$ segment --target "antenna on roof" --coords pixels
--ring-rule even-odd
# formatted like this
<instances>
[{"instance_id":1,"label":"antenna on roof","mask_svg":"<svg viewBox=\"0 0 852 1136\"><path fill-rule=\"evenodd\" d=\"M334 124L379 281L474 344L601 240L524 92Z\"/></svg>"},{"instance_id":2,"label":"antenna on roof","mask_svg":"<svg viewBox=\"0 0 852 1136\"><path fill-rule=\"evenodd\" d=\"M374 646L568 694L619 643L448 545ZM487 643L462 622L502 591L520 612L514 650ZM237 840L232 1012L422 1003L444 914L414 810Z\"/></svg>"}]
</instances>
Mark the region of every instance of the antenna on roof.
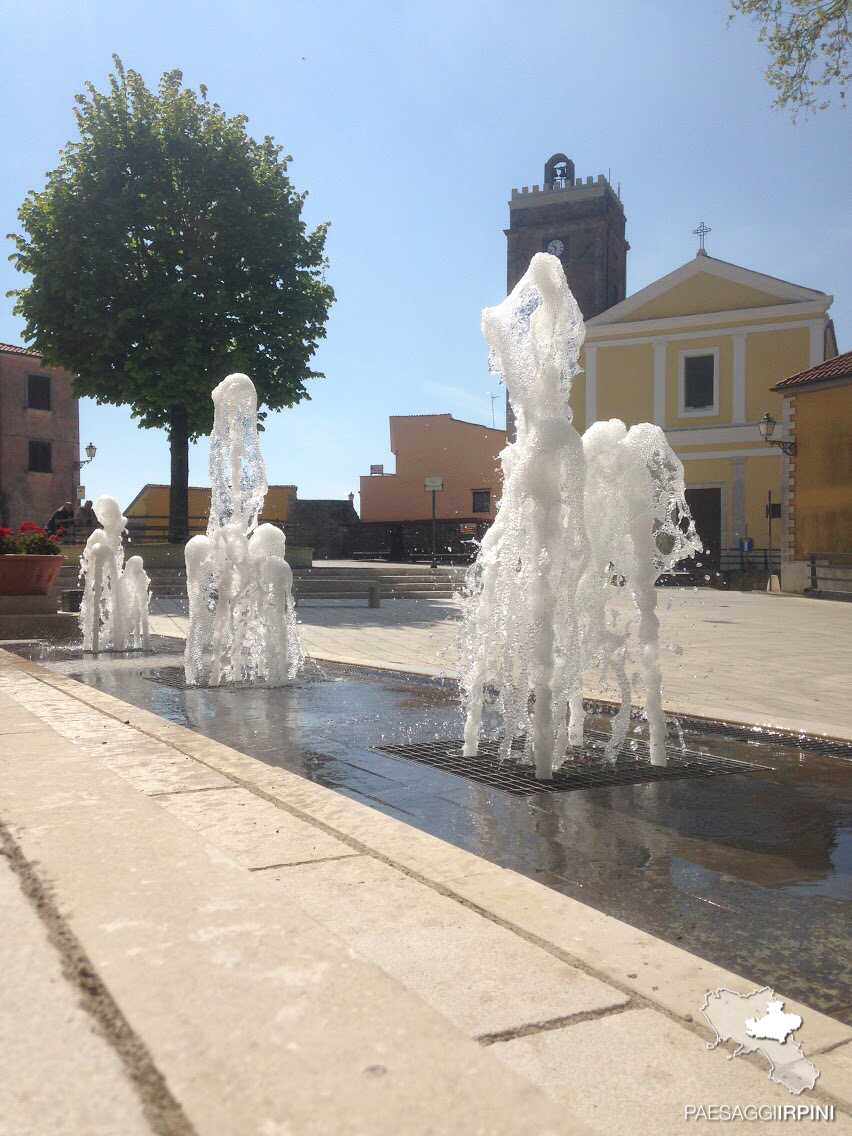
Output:
<instances>
[{"instance_id":1,"label":"antenna on roof","mask_svg":"<svg viewBox=\"0 0 852 1136\"><path fill-rule=\"evenodd\" d=\"M496 423L494 406L495 400L499 399L501 396L490 391L488 393L491 400L492 418L492 427L496 429Z\"/></svg>"}]
</instances>

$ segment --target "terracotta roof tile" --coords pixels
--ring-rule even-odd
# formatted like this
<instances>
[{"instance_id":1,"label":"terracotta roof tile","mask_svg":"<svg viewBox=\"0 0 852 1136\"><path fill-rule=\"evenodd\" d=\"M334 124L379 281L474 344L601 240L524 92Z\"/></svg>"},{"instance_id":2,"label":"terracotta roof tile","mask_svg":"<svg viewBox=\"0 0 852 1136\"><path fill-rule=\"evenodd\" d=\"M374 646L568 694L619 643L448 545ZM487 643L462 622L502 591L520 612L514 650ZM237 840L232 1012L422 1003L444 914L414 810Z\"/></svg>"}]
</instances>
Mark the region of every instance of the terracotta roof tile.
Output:
<instances>
[{"instance_id":1,"label":"terracotta roof tile","mask_svg":"<svg viewBox=\"0 0 852 1136\"><path fill-rule=\"evenodd\" d=\"M39 353L31 349L22 346L0 343L0 352L36 357L40 357Z\"/></svg>"},{"instance_id":2,"label":"terracotta roof tile","mask_svg":"<svg viewBox=\"0 0 852 1136\"><path fill-rule=\"evenodd\" d=\"M852 377L852 350L784 379L772 387L773 391L785 391L789 389L839 378Z\"/></svg>"}]
</instances>

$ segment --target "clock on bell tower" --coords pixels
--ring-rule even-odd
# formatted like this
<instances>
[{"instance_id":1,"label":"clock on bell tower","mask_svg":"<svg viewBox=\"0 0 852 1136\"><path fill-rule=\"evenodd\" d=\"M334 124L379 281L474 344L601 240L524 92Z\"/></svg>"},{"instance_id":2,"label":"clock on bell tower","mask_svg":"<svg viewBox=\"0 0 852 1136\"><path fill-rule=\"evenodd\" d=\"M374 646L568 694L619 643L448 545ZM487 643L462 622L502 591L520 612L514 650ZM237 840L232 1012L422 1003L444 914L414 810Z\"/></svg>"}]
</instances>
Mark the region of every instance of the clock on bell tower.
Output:
<instances>
[{"instance_id":1,"label":"clock on bell tower","mask_svg":"<svg viewBox=\"0 0 852 1136\"><path fill-rule=\"evenodd\" d=\"M534 253L545 251L559 258L565 270L568 282L585 319L589 319L624 299L626 294L626 256L629 246L625 237L626 218L620 198L603 175L584 180L576 178L574 163L563 154L554 154L545 165L543 185L511 190L509 229L505 231L508 239L507 282L510 292L526 271Z\"/></svg>"}]
</instances>

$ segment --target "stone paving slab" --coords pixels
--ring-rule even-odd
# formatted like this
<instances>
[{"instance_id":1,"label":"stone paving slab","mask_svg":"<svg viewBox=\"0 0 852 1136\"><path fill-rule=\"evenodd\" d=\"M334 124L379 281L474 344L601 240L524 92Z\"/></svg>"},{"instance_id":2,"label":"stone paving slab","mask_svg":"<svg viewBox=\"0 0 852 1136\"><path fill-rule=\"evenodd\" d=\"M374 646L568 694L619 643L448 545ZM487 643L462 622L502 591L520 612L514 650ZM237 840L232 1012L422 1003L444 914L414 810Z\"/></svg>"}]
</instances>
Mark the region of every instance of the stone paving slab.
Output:
<instances>
[{"instance_id":1,"label":"stone paving slab","mask_svg":"<svg viewBox=\"0 0 852 1136\"><path fill-rule=\"evenodd\" d=\"M64 978L60 957L4 857L0 856L0 925L2 929L2 996L0 1000L0 1052L3 1058L0 1079L0 1136L116 1136L151 1136L152 1131L116 1053L94 1029L91 1017L79 1006L78 993ZM34 732L44 734L45 726L37 720L30 724Z\"/></svg>"},{"instance_id":2,"label":"stone paving slab","mask_svg":"<svg viewBox=\"0 0 852 1136\"><path fill-rule=\"evenodd\" d=\"M372 857L353 858L270 872L283 891L316 919L423 998L473 1037L514 1030L537 1023L625 1005L629 996L572 967L467 908Z\"/></svg>"},{"instance_id":3,"label":"stone paving slab","mask_svg":"<svg viewBox=\"0 0 852 1136\"><path fill-rule=\"evenodd\" d=\"M269 802L229 782L227 789L167 794L158 798L160 804L248 868L256 870L360 855L351 847L314 826L300 820Z\"/></svg>"},{"instance_id":4,"label":"stone paving slab","mask_svg":"<svg viewBox=\"0 0 852 1136\"><path fill-rule=\"evenodd\" d=\"M658 1136L660 1132L683 1131L699 1125L685 1120L686 1105L774 1106L814 1104L811 1093L797 1097L768 1079L769 1065L763 1057L754 1063L738 1058L729 1060L721 1047L711 1052L697 1037L673 1021L661 1020L649 1010L642 1009L495 1044L491 1050L514 1070L521 1072L561 1104L574 1107L591 1127L604 1132L624 1133L624 1117L630 1116L630 1136ZM741 1136L756 1133L776 1134L790 1130L789 1122L734 1120L724 1123L723 1130ZM837 1115L833 1123L802 1118L793 1125L795 1131L849 1133L848 1117ZM606 1087L601 1093L578 1093L577 1085L588 1083Z\"/></svg>"},{"instance_id":5,"label":"stone paving slab","mask_svg":"<svg viewBox=\"0 0 852 1136\"><path fill-rule=\"evenodd\" d=\"M26 857L50 884L60 911L166 1078L197 1133L226 1136L248 1133L350 1134L414 1132L515 1133L517 1115L524 1115L532 1132L557 1134L584 1130L518 1075L506 1077L498 1062L380 970L363 960L293 904L281 903L281 888L214 849L172 815L76 747L53 736L50 762L29 757L0 765L0 807Z\"/></svg>"},{"instance_id":6,"label":"stone paving slab","mask_svg":"<svg viewBox=\"0 0 852 1136\"><path fill-rule=\"evenodd\" d=\"M27 686L27 705L64 738L96 750L99 760L146 793L158 793L194 789L227 787L231 784L227 779L154 739L144 736L124 722L92 715L88 707L68 700L61 688L35 681Z\"/></svg>"}]
</instances>

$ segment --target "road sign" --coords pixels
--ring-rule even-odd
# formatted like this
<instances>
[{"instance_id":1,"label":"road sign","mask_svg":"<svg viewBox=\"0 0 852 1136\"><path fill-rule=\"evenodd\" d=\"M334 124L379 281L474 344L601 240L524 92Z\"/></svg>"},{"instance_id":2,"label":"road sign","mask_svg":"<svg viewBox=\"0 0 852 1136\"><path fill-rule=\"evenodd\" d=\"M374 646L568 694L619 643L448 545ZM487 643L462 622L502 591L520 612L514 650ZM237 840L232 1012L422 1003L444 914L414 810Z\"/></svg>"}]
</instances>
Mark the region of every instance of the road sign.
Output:
<instances>
[{"instance_id":1,"label":"road sign","mask_svg":"<svg viewBox=\"0 0 852 1136\"><path fill-rule=\"evenodd\" d=\"M424 487L426 491L431 491L435 492L443 490L443 479L440 477L425 477Z\"/></svg>"},{"instance_id":2,"label":"road sign","mask_svg":"<svg viewBox=\"0 0 852 1136\"><path fill-rule=\"evenodd\" d=\"M86 499L86 491L84 485L79 485L77 488L76 495L78 500L82 501Z\"/></svg>"}]
</instances>

